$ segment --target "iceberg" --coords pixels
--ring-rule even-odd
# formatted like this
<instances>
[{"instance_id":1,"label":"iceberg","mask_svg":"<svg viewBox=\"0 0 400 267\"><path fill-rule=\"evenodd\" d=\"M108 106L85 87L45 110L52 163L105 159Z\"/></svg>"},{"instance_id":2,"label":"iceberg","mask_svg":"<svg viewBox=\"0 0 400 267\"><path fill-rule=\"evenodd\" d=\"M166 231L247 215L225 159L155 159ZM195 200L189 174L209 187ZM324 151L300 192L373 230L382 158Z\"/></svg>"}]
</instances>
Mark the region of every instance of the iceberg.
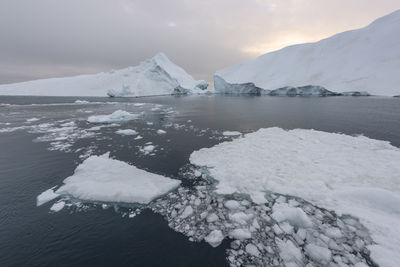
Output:
<instances>
[{"instance_id":1,"label":"iceberg","mask_svg":"<svg viewBox=\"0 0 400 267\"><path fill-rule=\"evenodd\" d=\"M334 211L341 216L347 214L357 218L368 229L375 244L368 245L372 259L382 266L400 266L400 229L398 223L400 219L400 149L385 141L371 139L364 136L354 136L303 129L285 130L278 128L265 128L253 133L246 134L241 138L224 142L210 148L204 148L191 153L190 162L208 172L211 178L217 180L216 193L229 195L237 193L249 195L255 203L264 203L268 201L264 196L272 192L301 198L320 207ZM292 207L285 204L274 204L272 218L283 226L274 229L278 234L298 228L307 229L313 225L308 216L292 202ZM329 254L321 250L322 262L329 259ZM246 221L245 217L240 214L231 219ZM310 252L314 249L310 246L308 252L310 257L317 257ZM329 234L335 236L335 231Z\"/></svg>"},{"instance_id":2,"label":"iceberg","mask_svg":"<svg viewBox=\"0 0 400 267\"><path fill-rule=\"evenodd\" d=\"M380 18L364 28L340 33L314 43L300 44L286 47L280 50L265 54L251 61L236 65L217 71L214 76L215 93L237 93L283 95L293 96L298 95L315 95L326 96L335 95L354 96L377 95L392 96L400 94L400 78L398 74L400 69L400 50L398 46L400 39L400 9L386 16Z\"/></svg>"},{"instance_id":3,"label":"iceberg","mask_svg":"<svg viewBox=\"0 0 400 267\"><path fill-rule=\"evenodd\" d=\"M81 163L76 169L73 175L65 179L62 186L55 192L57 195L70 196L81 200L97 202L131 203L146 204L176 188L180 185L180 181L145 171L121 161L109 158L109 153L99 156L91 156Z\"/></svg>"},{"instance_id":4,"label":"iceberg","mask_svg":"<svg viewBox=\"0 0 400 267\"><path fill-rule=\"evenodd\" d=\"M0 85L0 95L29 95L52 96L90 96L133 97L159 95L184 94L197 93L201 94L207 92L208 83L203 80L196 81L180 67L171 62L164 53L159 53L153 57L142 62L139 66L95 74L83 75L60 78L43 79L18 83ZM76 103L82 104L83 100Z\"/></svg>"}]
</instances>

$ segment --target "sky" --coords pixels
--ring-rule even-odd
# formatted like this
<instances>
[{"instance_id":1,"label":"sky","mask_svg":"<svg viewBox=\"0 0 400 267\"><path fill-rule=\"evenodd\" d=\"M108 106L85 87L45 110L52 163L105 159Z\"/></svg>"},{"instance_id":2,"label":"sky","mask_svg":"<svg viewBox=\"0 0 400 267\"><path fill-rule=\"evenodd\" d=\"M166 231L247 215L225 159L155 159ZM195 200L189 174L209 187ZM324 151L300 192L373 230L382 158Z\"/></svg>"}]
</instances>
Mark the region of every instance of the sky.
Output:
<instances>
[{"instance_id":1,"label":"sky","mask_svg":"<svg viewBox=\"0 0 400 267\"><path fill-rule=\"evenodd\" d=\"M212 80L213 73L219 69L253 59L262 54L279 49L291 44L317 41L343 31L363 27L376 19L400 8L400 0L154 0L0 0L0 84L25 81L36 79L94 73L138 65L143 60L151 57L160 52L164 52L172 61L180 66L197 79Z\"/></svg>"}]
</instances>

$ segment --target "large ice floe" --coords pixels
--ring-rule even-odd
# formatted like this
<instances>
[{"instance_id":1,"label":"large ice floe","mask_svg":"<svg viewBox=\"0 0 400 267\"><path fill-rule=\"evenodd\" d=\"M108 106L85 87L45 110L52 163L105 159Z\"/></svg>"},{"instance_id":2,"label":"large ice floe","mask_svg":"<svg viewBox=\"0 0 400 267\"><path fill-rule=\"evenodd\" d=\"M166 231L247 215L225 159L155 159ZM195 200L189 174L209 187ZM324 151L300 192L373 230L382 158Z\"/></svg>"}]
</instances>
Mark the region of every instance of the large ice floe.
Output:
<instances>
[{"instance_id":1,"label":"large ice floe","mask_svg":"<svg viewBox=\"0 0 400 267\"><path fill-rule=\"evenodd\" d=\"M358 219L369 231L374 242L367 244L373 260L382 266L400 266L400 149L392 146L388 142L375 140L362 136L356 136L299 129L287 131L279 128L269 128L245 135L245 137L222 143L211 148L205 148L195 152L190 157L191 163L206 169L210 176L217 181L216 190L217 194L242 194L249 195L255 204L269 203L267 195L271 192L298 197L322 208L334 211L340 215L350 215ZM299 229L307 229L315 223L312 219L325 217L325 211L312 217L306 215L308 209L285 202L273 205L271 217L278 223L275 232L290 232L300 236ZM328 237L325 243L304 246L305 253L312 258L316 257L321 264L327 264L333 256L329 241ZM338 228L326 229L324 236L340 238L346 236ZM290 243L278 241L279 247L293 247ZM242 215L238 219L246 220L246 216ZM314 245L322 247L316 251ZM341 241L337 245L342 246ZM286 255L282 258L290 258Z\"/></svg>"},{"instance_id":2,"label":"large ice floe","mask_svg":"<svg viewBox=\"0 0 400 267\"><path fill-rule=\"evenodd\" d=\"M400 77L398 73L400 69L400 50L398 46L400 39L400 10L376 20L365 28L344 32L314 43L309 43L290 46L283 49L265 54L253 60L217 71L214 78L215 90L220 93L242 93L284 95L319 95L323 96L336 95L353 95L358 96L367 94L392 96L400 94Z\"/></svg>"},{"instance_id":3,"label":"large ice floe","mask_svg":"<svg viewBox=\"0 0 400 267\"><path fill-rule=\"evenodd\" d=\"M139 96L162 95L197 93L205 93L208 85L206 81L201 80L197 81L180 67L171 62L164 53L159 53L152 58L141 62L139 66L116 70L105 73L82 75L71 77L44 79L19 83L0 85L0 95L30 95L53 96L126 96L134 97Z\"/></svg>"},{"instance_id":4,"label":"large ice floe","mask_svg":"<svg viewBox=\"0 0 400 267\"><path fill-rule=\"evenodd\" d=\"M67 195L82 200L104 202L114 202L131 203L146 204L156 198L165 194L179 186L180 181L145 171L137 168L124 162L109 158L108 153L101 156L92 156L87 159L77 167L73 175L65 179L63 184L56 192L56 194L63 195Z\"/></svg>"}]
</instances>

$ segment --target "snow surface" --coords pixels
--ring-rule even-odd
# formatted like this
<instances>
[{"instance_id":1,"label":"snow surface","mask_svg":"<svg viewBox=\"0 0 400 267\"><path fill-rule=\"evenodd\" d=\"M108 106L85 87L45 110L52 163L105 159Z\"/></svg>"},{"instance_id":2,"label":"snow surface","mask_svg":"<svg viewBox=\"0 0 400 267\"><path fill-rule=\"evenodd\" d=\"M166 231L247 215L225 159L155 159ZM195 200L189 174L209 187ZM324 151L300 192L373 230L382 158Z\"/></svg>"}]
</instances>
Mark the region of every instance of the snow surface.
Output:
<instances>
[{"instance_id":1,"label":"snow surface","mask_svg":"<svg viewBox=\"0 0 400 267\"><path fill-rule=\"evenodd\" d=\"M88 122L93 123L116 123L123 122L139 118L137 114L132 114L126 111L120 110L118 110L109 115L96 115L90 116L87 120Z\"/></svg>"},{"instance_id":2,"label":"snow surface","mask_svg":"<svg viewBox=\"0 0 400 267\"><path fill-rule=\"evenodd\" d=\"M268 91L286 87L321 86L331 91L342 93L350 91L367 92L371 94L392 96L400 94L400 48L400 9L388 15L378 19L366 27L361 29L344 32L318 42L295 45L262 55L254 60L217 71L215 75L215 88L217 92L231 92L254 93L260 88ZM225 82L231 85L226 86Z\"/></svg>"},{"instance_id":3,"label":"snow surface","mask_svg":"<svg viewBox=\"0 0 400 267\"><path fill-rule=\"evenodd\" d=\"M141 62L139 66L112 71L106 73L102 72L97 74L82 75L70 77L45 79L31 81L19 83L0 85L0 95L30 95L53 96L127 96L135 97L137 96L166 95L184 93L205 93L208 85L206 81L196 81L181 68L170 61L165 54L159 53L152 58ZM76 104L87 104L86 101L80 101Z\"/></svg>"},{"instance_id":4,"label":"snow surface","mask_svg":"<svg viewBox=\"0 0 400 267\"><path fill-rule=\"evenodd\" d=\"M267 128L246 135L242 138L193 152L190 158L191 163L201 167L207 167L210 176L218 181L216 192L222 194L242 193L249 194L255 203L265 203L265 192L275 192L300 197L317 205L333 210L341 214L349 214L360 219L370 232L372 237L377 244L369 246L374 260L382 266L400 266L400 192L400 149L393 146L388 142L371 139L363 136L355 136L300 129L287 131L279 128ZM283 204L273 209L273 217L278 221L286 221L298 227L308 227L312 225L306 214L296 208ZM280 228L276 231L286 230Z\"/></svg>"},{"instance_id":5,"label":"snow surface","mask_svg":"<svg viewBox=\"0 0 400 267\"><path fill-rule=\"evenodd\" d=\"M57 194L70 196L80 199L90 201L112 202L135 203L146 204L156 198L165 194L179 186L180 181L172 179L145 171L137 168L124 162L109 158L108 153L101 156L92 156L87 159L77 167L73 175L64 180L64 184L56 192Z\"/></svg>"}]
</instances>

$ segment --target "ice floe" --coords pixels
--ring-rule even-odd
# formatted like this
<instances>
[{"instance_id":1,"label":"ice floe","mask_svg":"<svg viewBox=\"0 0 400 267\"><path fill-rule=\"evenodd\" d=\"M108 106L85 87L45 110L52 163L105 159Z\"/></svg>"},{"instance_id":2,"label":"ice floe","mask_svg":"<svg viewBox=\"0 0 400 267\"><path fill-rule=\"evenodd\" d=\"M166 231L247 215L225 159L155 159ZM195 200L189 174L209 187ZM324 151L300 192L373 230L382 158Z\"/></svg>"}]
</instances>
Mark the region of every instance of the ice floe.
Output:
<instances>
[{"instance_id":1,"label":"ice floe","mask_svg":"<svg viewBox=\"0 0 400 267\"><path fill-rule=\"evenodd\" d=\"M217 180L216 191L221 194L243 193L249 195L256 204L265 202L265 193L272 192L300 197L322 207L344 214L349 214L358 218L369 230L376 244L369 246L374 260L384 266L394 266L400 264L400 233L398 223L400 219L400 149L395 147L384 141L375 140L365 137L298 129L288 131L278 128L269 128L245 135L245 137L194 152L189 158L192 163L206 169L212 178ZM309 218L297 207L292 207L287 204L280 204L273 209L272 217L278 222L285 222L296 228L306 228L311 226ZM274 229L278 232L291 231L289 226ZM335 237L334 231L329 231L330 235ZM326 255L321 261L328 260Z\"/></svg>"},{"instance_id":2,"label":"ice floe","mask_svg":"<svg viewBox=\"0 0 400 267\"><path fill-rule=\"evenodd\" d=\"M93 123L116 123L128 121L136 119L140 116L136 114L132 114L126 111L120 110L116 110L118 111L114 111L112 114L106 115L96 115L90 116L87 120L88 122Z\"/></svg>"},{"instance_id":3,"label":"ice floe","mask_svg":"<svg viewBox=\"0 0 400 267\"><path fill-rule=\"evenodd\" d=\"M122 135L137 135L138 133L138 132L132 129L120 129L122 130L117 130L116 133Z\"/></svg>"},{"instance_id":4,"label":"ice floe","mask_svg":"<svg viewBox=\"0 0 400 267\"><path fill-rule=\"evenodd\" d=\"M92 156L87 159L77 167L73 175L65 179L63 184L56 192L57 194L71 196L78 199L89 201L112 202L133 203L146 204L156 198L165 194L179 186L180 181L163 176L147 172L121 161L109 158L108 153L101 156Z\"/></svg>"},{"instance_id":5,"label":"ice floe","mask_svg":"<svg viewBox=\"0 0 400 267\"><path fill-rule=\"evenodd\" d=\"M60 194L55 193L53 189L54 188L52 188L43 192L39 195L37 197L36 205L39 206L40 206L60 196L58 195Z\"/></svg>"}]
</instances>

